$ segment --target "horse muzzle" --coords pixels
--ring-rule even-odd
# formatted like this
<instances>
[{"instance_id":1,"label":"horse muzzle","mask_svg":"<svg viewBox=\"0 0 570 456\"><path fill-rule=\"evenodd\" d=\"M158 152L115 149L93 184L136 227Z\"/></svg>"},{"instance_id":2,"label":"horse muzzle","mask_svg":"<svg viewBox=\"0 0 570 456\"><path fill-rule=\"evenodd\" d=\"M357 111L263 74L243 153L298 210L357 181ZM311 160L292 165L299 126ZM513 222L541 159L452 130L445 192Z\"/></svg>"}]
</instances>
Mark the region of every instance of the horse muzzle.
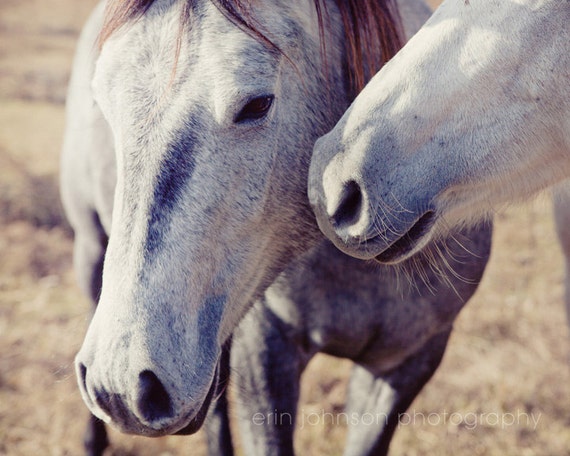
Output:
<instances>
[{"instance_id":1,"label":"horse muzzle","mask_svg":"<svg viewBox=\"0 0 570 456\"><path fill-rule=\"evenodd\" d=\"M217 362L214 374L209 383L202 385L197 392L185 394L183 386L177 387L168 376L162 375L157 370L147 369L141 370L135 379L126 379L115 381L104 381L104 376L97 373L96 368L89 368L83 361L80 353L76 359L76 370L81 394L90 411L100 419L124 433L155 437L174 434L192 434L199 430L203 423L211 402L216 396L219 389L224 383L220 379L229 368L221 366L221 360ZM205 391L202 395L198 394L200 390Z\"/></svg>"}]
</instances>

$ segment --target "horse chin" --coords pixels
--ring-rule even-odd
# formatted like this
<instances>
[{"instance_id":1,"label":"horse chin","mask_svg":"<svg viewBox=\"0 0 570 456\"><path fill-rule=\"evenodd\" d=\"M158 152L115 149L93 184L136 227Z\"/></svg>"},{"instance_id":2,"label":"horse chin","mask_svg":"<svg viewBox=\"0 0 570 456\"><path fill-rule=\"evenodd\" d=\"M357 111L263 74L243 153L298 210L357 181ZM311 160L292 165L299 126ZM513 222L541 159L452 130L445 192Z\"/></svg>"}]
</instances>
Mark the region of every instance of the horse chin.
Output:
<instances>
[{"instance_id":1,"label":"horse chin","mask_svg":"<svg viewBox=\"0 0 570 456\"><path fill-rule=\"evenodd\" d=\"M436 219L435 211L427 211L415 222L407 232L379 254L374 257L376 261L383 264L394 264L399 263L407 259L425 247L432 238Z\"/></svg>"},{"instance_id":2,"label":"horse chin","mask_svg":"<svg viewBox=\"0 0 570 456\"><path fill-rule=\"evenodd\" d=\"M195 417L190 420L183 428L173 433L173 435L190 435L196 433L202 426L209 410L212 400L216 401L223 393L227 384L227 378L229 378L229 351L222 354L222 359L218 362L211 386L201 407Z\"/></svg>"},{"instance_id":3,"label":"horse chin","mask_svg":"<svg viewBox=\"0 0 570 456\"><path fill-rule=\"evenodd\" d=\"M201 427L206 417L208 411L217 386L216 383L218 383L214 380L210 389L203 403L196 416L185 426L181 429L173 433L173 435L190 435L196 433Z\"/></svg>"}]
</instances>

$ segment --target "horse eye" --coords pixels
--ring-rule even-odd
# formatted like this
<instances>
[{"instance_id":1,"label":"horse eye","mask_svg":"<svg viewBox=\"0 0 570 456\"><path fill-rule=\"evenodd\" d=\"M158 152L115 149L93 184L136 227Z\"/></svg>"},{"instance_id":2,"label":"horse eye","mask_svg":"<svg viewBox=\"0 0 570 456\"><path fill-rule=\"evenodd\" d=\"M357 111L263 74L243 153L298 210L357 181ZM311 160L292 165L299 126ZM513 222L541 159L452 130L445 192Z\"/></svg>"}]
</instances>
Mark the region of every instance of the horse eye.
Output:
<instances>
[{"instance_id":1,"label":"horse eye","mask_svg":"<svg viewBox=\"0 0 570 456\"><path fill-rule=\"evenodd\" d=\"M234 119L234 123L240 123L245 122L251 120L257 120L261 119L265 117L269 111L272 105L274 99L274 95L264 95L266 96L257 97L249 101L242 109L237 115Z\"/></svg>"}]
</instances>

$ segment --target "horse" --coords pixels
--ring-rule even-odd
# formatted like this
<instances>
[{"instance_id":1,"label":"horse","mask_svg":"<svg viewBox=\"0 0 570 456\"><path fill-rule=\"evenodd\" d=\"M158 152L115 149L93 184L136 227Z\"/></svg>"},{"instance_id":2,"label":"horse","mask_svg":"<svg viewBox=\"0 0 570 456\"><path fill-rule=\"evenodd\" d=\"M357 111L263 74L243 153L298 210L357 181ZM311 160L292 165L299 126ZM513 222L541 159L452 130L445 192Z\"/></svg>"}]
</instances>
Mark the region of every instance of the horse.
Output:
<instances>
[{"instance_id":1,"label":"horse","mask_svg":"<svg viewBox=\"0 0 570 456\"><path fill-rule=\"evenodd\" d=\"M371 424L358 419L348 432L345 454L385 454L399 418L439 365L455 318L477 287L489 256L491 224L457 231L403 268L384 267L349 257L334 247L318 230L306 193L310 158L315 140L333 127L370 74L396 50L401 30L394 5L383 1L312 1L245 3L234 1L114 0L94 12L80 41L68 98L68 123L62 156L61 191L66 212L75 232L74 261L82 289L98 304L75 362L80 394L94 417L86 442L87 452L99 455L107 444L103 421L124 432L146 436L194 433L202 426L211 403L224 391L226 343L232 339L231 363L237 394L236 406L247 454L291 454L301 372L318 351L355 360L346 407L354 418L373 411L384 417ZM412 35L431 13L419 0L401 0L399 4L405 35ZM255 418L276 412L290 419L260 424ZM225 434L228 428L219 413L213 429ZM232 451L221 437L215 450ZM400 274L410 274L410 285Z\"/></svg>"},{"instance_id":2,"label":"horse","mask_svg":"<svg viewBox=\"0 0 570 456\"><path fill-rule=\"evenodd\" d=\"M487 216L505 204L526 198L570 177L570 2L553 0L461 1L446 0L423 27L367 85L331 132L317 141L311 163L309 183L309 196L321 229L344 253L365 259L375 258L382 263L396 263L410 257L435 238ZM568 203L558 198L557 211L569 212ZM570 213L560 217L567 221Z\"/></svg>"}]
</instances>

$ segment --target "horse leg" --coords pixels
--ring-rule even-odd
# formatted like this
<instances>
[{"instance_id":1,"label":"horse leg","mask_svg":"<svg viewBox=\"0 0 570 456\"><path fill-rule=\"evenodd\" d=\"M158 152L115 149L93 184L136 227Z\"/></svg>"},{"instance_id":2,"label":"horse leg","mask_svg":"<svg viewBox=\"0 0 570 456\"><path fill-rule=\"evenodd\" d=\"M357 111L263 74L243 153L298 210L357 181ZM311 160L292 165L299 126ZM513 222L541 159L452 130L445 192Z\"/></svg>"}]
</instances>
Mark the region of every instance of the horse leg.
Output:
<instances>
[{"instance_id":1,"label":"horse leg","mask_svg":"<svg viewBox=\"0 0 570 456\"><path fill-rule=\"evenodd\" d=\"M359 424L349 426L346 446L344 454L348 456L363 455L386 455L388 450L391 439L398 425L401 414L405 412L419 392L431 377L439 365L446 347L451 329L432 337L419 351L408 358L401 364L388 372L376 375L363 366L355 365L350 379L347 403L347 415L350 423L355 421Z\"/></svg>"},{"instance_id":2,"label":"horse leg","mask_svg":"<svg viewBox=\"0 0 570 456\"><path fill-rule=\"evenodd\" d=\"M231 341L226 344L223 350L220 362L219 387L221 390L217 393L218 399L214 402L206 420L204 424L207 440L208 454L212 456L232 456L234 455L230 425L227 392L227 383L229 382L230 370L230 351Z\"/></svg>"},{"instance_id":3,"label":"horse leg","mask_svg":"<svg viewBox=\"0 0 570 456\"><path fill-rule=\"evenodd\" d=\"M101 456L109 444L106 428L103 422L93 415L90 415L84 436L84 446L87 456Z\"/></svg>"},{"instance_id":4,"label":"horse leg","mask_svg":"<svg viewBox=\"0 0 570 456\"><path fill-rule=\"evenodd\" d=\"M90 297L94 310L100 294L102 281L103 260L107 242L107 237L96 214L92 213L83 220L89 221L75 230L74 251L74 267L79 285L83 292ZM84 448L88 456L101 456L109 443L104 423L91 414L84 436Z\"/></svg>"},{"instance_id":5,"label":"horse leg","mask_svg":"<svg viewBox=\"0 0 570 456\"><path fill-rule=\"evenodd\" d=\"M287 332L291 329L266 307L258 304L246 316L234 334L232 350L232 380L236 388L236 403L245 454L261 456L294 455L293 439L295 420L300 389L300 376L306 364L307 358Z\"/></svg>"},{"instance_id":6,"label":"horse leg","mask_svg":"<svg viewBox=\"0 0 570 456\"><path fill-rule=\"evenodd\" d=\"M567 321L570 327L570 182L565 181L553 189L553 193L554 213L557 233L562 250L565 262L565 301Z\"/></svg>"}]
</instances>

